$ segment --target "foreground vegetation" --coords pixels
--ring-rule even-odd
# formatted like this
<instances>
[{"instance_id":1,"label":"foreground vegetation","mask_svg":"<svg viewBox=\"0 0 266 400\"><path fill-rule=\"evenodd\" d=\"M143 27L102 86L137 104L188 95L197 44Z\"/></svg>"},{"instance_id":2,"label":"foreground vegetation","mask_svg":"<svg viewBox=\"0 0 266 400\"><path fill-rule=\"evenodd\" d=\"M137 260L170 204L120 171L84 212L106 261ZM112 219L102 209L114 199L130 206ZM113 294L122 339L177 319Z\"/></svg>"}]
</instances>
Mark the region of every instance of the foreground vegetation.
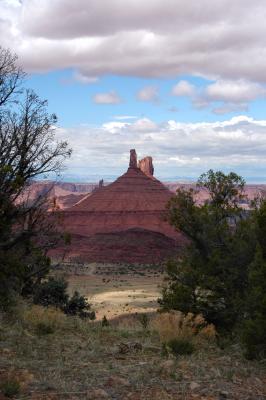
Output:
<instances>
[{"instance_id":1,"label":"foreground vegetation","mask_svg":"<svg viewBox=\"0 0 266 400\"><path fill-rule=\"evenodd\" d=\"M12 54L8 49L3 49L0 45L0 298L2 307L9 305L13 293L26 295L32 293L35 286L48 274L50 267L50 262L47 252L56 242L59 237L56 233L58 222L51 218L47 218L47 210L53 208L52 204L48 204L46 196L39 196L32 200L28 189L32 180L39 176L47 176L47 174L58 174L62 168L64 160L70 156L71 152L66 142L56 139L55 128L57 121L55 114L50 114L47 109L47 101L41 99L32 90L24 88L25 76L19 65L16 55Z\"/></svg>"},{"instance_id":2,"label":"foreground vegetation","mask_svg":"<svg viewBox=\"0 0 266 400\"><path fill-rule=\"evenodd\" d=\"M249 210L245 211L241 206L241 202L246 197L244 191L244 180L235 173L225 174L220 171L215 172L211 170L199 177L197 186L208 192L208 200L203 204L197 204L196 199L197 192L179 189L169 204L169 220L172 225L186 234L189 242L181 258L168 262L168 284L164 290L160 303L164 310L174 309L197 314L201 313L208 322L214 324L220 334L238 337L245 347L247 358L266 358L266 240L266 200L262 198L255 199Z\"/></svg>"},{"instance_id":3,"label":"foreground vegetation","mask_svg":"<svg viewBox=\"0 0 266 400\"><path fill-rule=\"evenodd\" d=\"M245 361L239 345L222 343L218 346L214 327L207 324L202 317L189 315L185 317L179 313L174 312L165 314L156 313L145 317L139 315L123 317L110 321L107 326L94 322L66 315L58 310L20 302L19 306L8 316L1 316L0 329L0 380L3 400L5 394L18 399L129 399L133 400L196 399L263 399L265 395L266 372L264 364L254 361Z\"/></svg>"}]
</instances>

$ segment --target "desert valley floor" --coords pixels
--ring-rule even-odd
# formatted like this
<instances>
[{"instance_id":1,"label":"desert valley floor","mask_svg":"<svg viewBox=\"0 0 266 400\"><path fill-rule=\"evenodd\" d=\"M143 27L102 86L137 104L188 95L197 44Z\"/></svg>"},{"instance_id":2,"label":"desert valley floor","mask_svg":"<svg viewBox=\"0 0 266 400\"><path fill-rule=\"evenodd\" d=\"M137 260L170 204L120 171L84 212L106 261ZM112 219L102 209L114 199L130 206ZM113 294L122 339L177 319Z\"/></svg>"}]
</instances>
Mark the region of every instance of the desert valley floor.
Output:
<instances>
[{"instance_id":1,"label":"desert valley floor","mask_svg":"<svg viewBox=\"0 0 266 400\"><path fill-rule=\"evenodd\" d=\"M65 266L61 269L60 274L65 274L69 284L69 290L71 294L76 290L87 297L93 308L96 312L96 320L102 319L104 315L109 319L118 317L122 315L136 313L148 313L156 311L158 307L157 299L159 298L162 286L164 282L163 268L158 266L128 265L100 264L93 263L85 265L81 268L73 265Z\"/></svg>"}]
</instances>

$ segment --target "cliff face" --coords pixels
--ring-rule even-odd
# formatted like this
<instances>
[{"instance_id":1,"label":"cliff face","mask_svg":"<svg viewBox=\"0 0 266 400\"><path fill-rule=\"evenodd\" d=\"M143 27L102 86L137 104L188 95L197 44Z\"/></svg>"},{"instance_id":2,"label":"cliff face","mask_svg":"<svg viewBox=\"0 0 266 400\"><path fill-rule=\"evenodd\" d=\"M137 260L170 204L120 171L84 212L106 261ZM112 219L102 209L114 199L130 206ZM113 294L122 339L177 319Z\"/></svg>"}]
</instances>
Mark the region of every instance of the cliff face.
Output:
<instances>
[{"instance_id":1,"label":"cliff face","mask_svg":"<svg viewBox=\"0 0 266 400\"><path fill-rule=\"evenodd\" d=\"M167 203L174 194L152 175L153 171L152 158L148 156L140 162L138 168L136 150L131 150L128 170L113 183L92 192L76 204L63 212L63 222L65 230L79 240L73 240L73 245L69 253L73 255L82 254L85 259L95 258L95 262L100 257L106 261L119 262L123 253L123 262L127 257L129 262L139 261L140 253L136 250L141 248L142 262L151 262L151 250L153 253L152 257L159 261L172 251L175 253L177 249L183 242L183 237L172 228L165 219ZM135 244L135 249L132 254L132 239ZM107 244L111 247L112 251L108 253ZM105 234L105 245L101 236ZM117 240L121 236L124 240ZM106 235L109 235L107 240Z\"/></svg>"},{"instance_id":2,"label":"cliff face","mask_svg":"<svg viewBox=\"0 0 266 400\"><path fill-rule=\"evenodd\" d=\"M148 230L137 228L127 230L101 233L97 233L87 236L72 234L70 247L59 246L57 249L50 252L50 256L60 259L64 256L65 258L73 261L86 262L113 263L125 263L154 264L159 263L166 259L180 255L182 245L181 241L177 241L163 234ZM67 250L67 257L65 256Z\"/></svg>"},{"instance_id":3,"label":"cliff face","mask_svg":"<svg viewBox=\"0 0 266 400\"><path fill-rule=\"evenodd\" d=\"M93 183L84 184L76 183L61 182L45 181L33 181L25 190L18 200L19 203L24 202L30 203L34 202L37 198L46 197L49 204L50 201L51 207L53 207L55 203L59 209L62 210L69 208L78 202L90 193L94 191L103 186L103 181L100 181L99 184Z\"/></svg>"},{"instance_id":4,"label":"cliff face","mask_svg":"<svg viewBox=\"0 0 266 400\"><path fill-rule=\"evenodd\" d=\"M152 177L154 173L154 170L152 157L148 156L138 162L138 168L145 174L150 177Z\"/></svg>"}]
</instances>

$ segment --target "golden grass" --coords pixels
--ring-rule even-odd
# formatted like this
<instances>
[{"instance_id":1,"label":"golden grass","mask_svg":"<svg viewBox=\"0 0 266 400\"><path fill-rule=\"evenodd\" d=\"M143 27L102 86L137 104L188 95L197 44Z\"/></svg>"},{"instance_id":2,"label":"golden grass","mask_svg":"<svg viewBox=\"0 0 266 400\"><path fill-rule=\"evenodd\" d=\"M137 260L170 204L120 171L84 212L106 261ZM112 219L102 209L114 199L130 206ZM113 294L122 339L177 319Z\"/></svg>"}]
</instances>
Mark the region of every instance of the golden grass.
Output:
<instances>
[{"instance_id":1,"label":"golden grass","mask_svg":"<svg viewBox=\"0 0 266 400\"><path fill-rule=\"evenodd\" d=\"M25 328L29 329L41 334L49 333L53 333L57 330L62 329L66 326L67 322L67 318L65 314L61 311L55 308L50 307L46 308L38 305L32 305L31 307L27 307L21 310L20 317L23 324Z\"/></svg>"},{"instance_id":2,"label":"golden grass","mask_svg":"<svg viewBox=\"0 0 266 400\"><path fill-rule=\"evenodd\" d=\"M93 398L94 390L104 389L110 398L129 399L165 399L164 393L172 395L168 398L191 398L190 382L195 382L199 385L197 394L201 397L200 389L204 390L204 396L217 399L217 393L225 387L231 398L246 399L250 393L264 393L265 373L262 364L243 360L238 347L232 346L227 350L222 350L213 343L197 342L197 351L191 355L168 360L161 350L161 341L189 332L193 337L193 341L202 340L202 336L212 337L214 329L203 321L201 316L184 315L180 313L148 314L150 323L145 330L139 321L139 315L131 315L110 321L110 326L103 329L100 322L82 320L75 317L63 315L59 310L47 309L21 302L19 307L21 313L9 318L0 318L0 357L1 361L0 382L5 382L5 389L19 385L19 399L33 399ZM53 334L40 337L35 330L39 321L51 323L55 330ZM110 377L118 377L128 380L130 386L126 385L108 386ZM172 362L171 368L167 370L167 361ZM126 352L121 351L125 348Z\"/></svg>"},{"instance_id":3,"label":"golden grass","mask_svg":"<svg viewBox=\"0 0 266 400\"><path fill-rule=\"evenodd\" d=\"M0 389L1 389L3 393L5 393L7 397L12 397L17 394L22 390L22 391L28 388L29 384L30 385L34 378L32 373L31 373L26 369L22 370L18 370L14 368L10 368L9 370L1 370L0 373Z\"/></svg>"},{"instance_id":4,"label":"golden grass","mask_svg":"<svg viewBox=\"0 0 266 400\"><path fill-rule=\"evenodd\" d=\"M159 334L160 340L163 343L177 338L184 339L189 339L206 340L210 341L215 340L216 336L216 331L214 325L208 324L205 320L202 315L195 315L191 313L186 314L186 315L181 312L177 311L172 311L165 313L159 313L151 322L151 327Z\"/></svg>"}]
</instances>

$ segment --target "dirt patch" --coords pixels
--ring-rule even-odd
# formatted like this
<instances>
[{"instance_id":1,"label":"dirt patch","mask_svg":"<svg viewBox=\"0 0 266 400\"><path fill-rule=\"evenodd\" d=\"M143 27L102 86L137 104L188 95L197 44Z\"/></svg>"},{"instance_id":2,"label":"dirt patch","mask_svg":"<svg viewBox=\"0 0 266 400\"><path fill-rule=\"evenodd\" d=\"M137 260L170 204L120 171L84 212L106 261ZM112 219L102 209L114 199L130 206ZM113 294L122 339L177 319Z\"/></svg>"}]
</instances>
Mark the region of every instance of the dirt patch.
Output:
<instances>
[{"instance_id":1,"label":"dirt patch","mask_svg":"<svg viewBox=\"0 0 266 400\"><path fill-rule=\"evenodd\" d=\"M121 315L131 313L141 313L157 311L158 306L157 299L159 298L163 281L163 275L159 273L149 273L144 276L140 276L135 274L127 274L120 276L111 273L107 274L104 273L100 275L95 273L90 275L80 276L71 275L67 277L69 284L69 289L72 294L76 289L83 295L87 297L93 308L96 312L97 319L101 319L105 314L108 319Z\"/></svg>"}]
</instances>

